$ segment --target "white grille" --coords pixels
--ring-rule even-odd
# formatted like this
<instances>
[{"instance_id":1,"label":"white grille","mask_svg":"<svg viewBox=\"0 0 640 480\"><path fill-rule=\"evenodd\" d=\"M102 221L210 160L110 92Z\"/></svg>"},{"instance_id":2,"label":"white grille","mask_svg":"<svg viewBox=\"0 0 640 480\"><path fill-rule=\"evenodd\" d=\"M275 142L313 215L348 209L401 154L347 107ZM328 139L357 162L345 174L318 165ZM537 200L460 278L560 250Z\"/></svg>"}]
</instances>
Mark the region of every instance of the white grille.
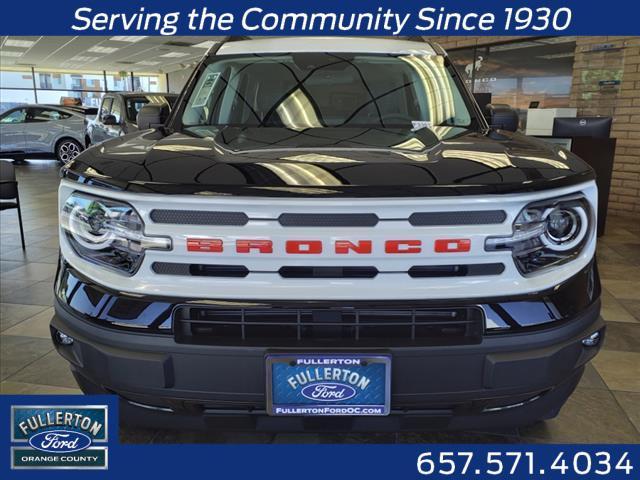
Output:
<instances>
[{"instance_id":1,"label":"white grille","mask_svg":"<svg viewBox=\"0 0 640 480\"><path fill-rule=\"evenodd\" d=\"M513 221L523 207L530 202L582 191L596 211L597 193L594 182L566 188L522 194L425 198L341 199L290 199L188 196L126 193L86 186L63 180L60 189L60 202L75 190L128 202L135 207L145 222L145 232L150 235L171 236L173 243L173 251L148 251L139 272L130 278L79 259L62 236L61 243L63 256L79 271L104 286L125 292L203 299L230 299L372 300L481 298L517 295L548 289L574 275L588 264L595 252L595 238L591 239L579 257L572 262L526 278L518 272L509 251L486 252L483 247L487 236L511 235ZM245 225L181 225L154 223L150 217L151 211L160 209L184 211L241 212L249 219ZM415 226L408 221L411 214L417 212L433 213L436 219L439 212L477 212L504 211L506 215L503 223L460 225ZM284 214L343 214L347 213L376 215L380 221L373 226L323 226L289 227L281 225L278 219ZM153 270L154 262L178 264L242 265L250 272L244 277L182 276L160 274ZM307 278L283 277L278 273L282 267L375 267L379 273L372 278ZM448 277L413 277L406 273L414 266L474 265L487 263L504 265L504 271L498 274ZM285 253L286 240L321 240L326 247L320 255L294 255ZM371 255L337 254L331 247L336 240L372 240L373 248ZM267 239L273 242L273 254L239 254L234 250L237 239ZM433 248L435 239L463 238L472 240L470 251L463 253L436 253ZM385 240L422 240L423 250L418 254L387 254L384 250ZM223 240L224 252L187 252L187 238L214 238Z\"/></svg>"}]
</instances>

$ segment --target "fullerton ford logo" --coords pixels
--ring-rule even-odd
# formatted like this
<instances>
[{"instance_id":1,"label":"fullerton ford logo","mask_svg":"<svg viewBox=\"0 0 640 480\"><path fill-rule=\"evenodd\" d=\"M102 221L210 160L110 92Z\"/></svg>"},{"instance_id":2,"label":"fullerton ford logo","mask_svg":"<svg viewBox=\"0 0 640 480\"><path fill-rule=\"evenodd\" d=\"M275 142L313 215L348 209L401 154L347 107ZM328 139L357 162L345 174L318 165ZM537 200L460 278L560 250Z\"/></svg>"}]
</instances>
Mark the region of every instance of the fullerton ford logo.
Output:
<instances>
[{"instance_id":1,"label":"fullerton ford logo","mask_svg":"<svg viewBox=\"0 0 640 480\"><path fill-rule=\"evenodd\" d=\"M108 464L108 405L70 405L66 406L52 405L13 405L12 409L11 428L12 433L11 464L13 469L106 469Z\"/></svg>"},{"instance_id":2,"label":"fullerton ford logo","mask_svg":"<svg viewBox=\"0 0 640 480\"><path fill-rule=\"evenodd\" d=\"M92 442L91 438L87 435L82 433L68 430L54 430L41 432L31 436L28 442L32 447L38 450L51 453L69 453L81 451L91 446Z\"/></svg>"},{"instance_id":3,"label":"fullerton ford logo","mask_svg":"<svg viewBox=\"0 0 640 480\"><path fill-rule=\"evenodd\" d=\"M352 398L357 394L356 389L348 385L341 383L330 383L319 383L311 385L308 385L301 389L301 395L310 400L314 400L318 401L327 402L344 401Z\"/></svg>"},{"instance_id":4,"label":"fullerton ford logo","mask_svg":"<svg viewBox=\"0 0 640 480\"><path fill-rule=\"evenodd\" d=\"M367 392L372 380L365 372L369 371L359 369L362 365L359 358L327 358L323 359L313 358L298 358L293 363L295 367L285 379L288 386L288 395L293 395L293 399L298 395L311 403L340 404L356 397L361 393Z\"/></svg>"}]
</instances>

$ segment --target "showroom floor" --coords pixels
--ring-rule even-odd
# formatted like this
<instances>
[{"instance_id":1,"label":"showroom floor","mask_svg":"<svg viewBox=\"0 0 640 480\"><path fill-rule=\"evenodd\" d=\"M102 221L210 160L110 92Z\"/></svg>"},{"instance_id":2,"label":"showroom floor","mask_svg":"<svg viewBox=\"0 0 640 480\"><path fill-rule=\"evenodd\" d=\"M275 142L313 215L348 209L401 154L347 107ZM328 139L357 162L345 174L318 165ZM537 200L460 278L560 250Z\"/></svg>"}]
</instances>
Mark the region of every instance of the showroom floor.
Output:
<instances>
[{"instance_id":1,"label":"showroom floor","mask_svg":"<svg viewBox=\"0 0 640 480\"><path fill-rule=\"evenodd\" d=\"M209 433L123 429L120 436L123 442L138 443L155 442L159 443L182 442L297 443L374 442L378 443L429 442L463 443L482 442L597 442L640 443L640 220L609 218L607 234L600 240L598 256L604 290L602 314L609 326L604 348L587 371L580 385L556 419L525 428L511 431L414 434L279 434ZM2 211L0 227L0 281L1 289L0 332L0 389L2 393L30 394L79 393L65 361L54 352L47 326L52 315L52 281L55 273L57 256L57 223L56 192L58 180L56 162L31 161L28 165L17 167L27 244L27 254L21 251L15 210Z\"/></svg>"}]
</instances>

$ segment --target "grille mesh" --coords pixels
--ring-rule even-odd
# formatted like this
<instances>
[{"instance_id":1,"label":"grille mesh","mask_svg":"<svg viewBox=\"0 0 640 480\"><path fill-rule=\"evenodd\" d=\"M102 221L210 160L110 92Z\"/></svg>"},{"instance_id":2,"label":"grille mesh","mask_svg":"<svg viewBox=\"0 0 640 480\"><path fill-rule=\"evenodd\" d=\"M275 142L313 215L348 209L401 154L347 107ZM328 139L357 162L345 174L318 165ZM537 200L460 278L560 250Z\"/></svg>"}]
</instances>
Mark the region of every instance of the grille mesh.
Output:
<instances>
[{"instance_id":1,"label":"grille mesh","mask_svg":"<svg viewBox=\"0 0 640 480\"><path fill-rule=\"evenodd\" d=\"M458 225L471 225L498 224L502 223L506 218L506 212L499 210L488 210L484 211L472 211L434 212L427 212L413 213L409 218L409 222L415 226L435 226Z\"/></svg>"},{"instance_id":2,"label":"grille mesh","mask_svg":"<svg viewBox=\"0 0 640 480\"><path fill-rule=\"evenodd\" d=\"M248 223L249 217L243 212L231 212L188 210L155 209L149 214L152 221L156 223L190 225L212 225L243 226ZM328 213L324 214L282 213L277 220L281 225L287 227L374 227L381 221L375 213ZM417 212L410 215L408 220L411 225L418 226L475 225L490 224L499 224L504 222L507 216L503 210L486 210L480 211Z\"/></svg>"},{"instance_id":3,"label":"grille mesh","mask_svg":"<svg viewBox=\"0 0 640 480\"><path fill-rule=\"evenodd\" d=\"M214 225L243 226L247 224L249 219L245 213L241 212L220 212L212 211L182 210L155 209L151 211L150 216L153 222L157 223L191 225Z\"/></svg>"},{"instance_id":4,"label":"grille mesh","mask_svg":"<svg viewBox=\"0 0 640 480\"><path fill-rule=\"evenodd\" d=\"M377 268L368 266L344 267L315 266L287 266L280 268L279 273L283 278L373 278L377 276L378 272Z\"/></svg>"},{"instance_id":5,"label":"grille mesh","mask_svg":"<svg viewBox=\"0 0 640 480\"><path fill-rule=\"evenodd\" d=\"M267 273L278 274L284 278L357 278L364 279L376 277L380 273L405 273L414 278L442 278L451 277L500 275L504 270L504 263L490 263L488 264L471 264L414 266L405 272L396 271L392 272L380 272L375 266L283 266L276 271L262 271L258 273ZM246 277L251 271L244 265L197 264L164 262L153 262L152 267L153 272L160 275L221 277Z\"/></svg>"},{"instance_id":6,"label":"grille mesh","mask_svg":"<svg viewBox=\"0 0 640 480\"><path fill-rule=\"evenodd\" d=\"M506 267L501 263L486 263L488 264L444 265L414 266L410 268L408 272L411 277L416 278L445 277L472 276L500 275Z\"/></svg>"},{"instance_id":7,"label":"grille mesh","mask_svg":"<svg viewBox=\"0 0 640 480\"><path fill-rule=\"evenodd\" d=\"M355 226L376 226L379 220L378 215L365 213L359 214L341 214L337 213L325 214L301 214L285 213L279 216L279 222L282 226L299 227L327 227L334 226L338 227L342 226L346 227Z\"/></svg>"},{"instance_id":8,"label":"grille mesh","mask_svg":"<svg viewBox=\"0 0 640 480\"><path fill-rule=\"evenodd\" d=\"M240 278L245 277L249 274L249 270L245 266L239 265L223 265L201 264L186 264L166 262L154 262L151 267L156 274L164 275L191 276L224 277L236 277Z\"/></svg>"}]
</instances>

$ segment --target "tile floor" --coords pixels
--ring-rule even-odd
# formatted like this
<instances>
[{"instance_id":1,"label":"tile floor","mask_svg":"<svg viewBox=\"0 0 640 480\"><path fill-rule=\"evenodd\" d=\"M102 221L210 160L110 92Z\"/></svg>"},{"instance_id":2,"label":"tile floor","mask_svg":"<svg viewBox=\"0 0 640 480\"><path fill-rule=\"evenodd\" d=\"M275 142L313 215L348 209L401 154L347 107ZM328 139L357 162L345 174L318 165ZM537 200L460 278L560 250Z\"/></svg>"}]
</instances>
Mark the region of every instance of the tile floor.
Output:
<instances>
[{"instance_id":1,"label":"tile floor","mask_svg":"<svg viewBox=\"0 0 640 480\"><path fill-rule=\"evenodd\" d=\"M603 288L603 317L608 323L607 339L603 350L589 366L581 384L556 419L525 428L510 431L413 434L279 434L207 433L134 429L122 429L122 441L133 443L164 442L324 443L341 442L355 443L362 442L392 443L423 442L640 442L640 219L610 218L606 235L600 241L598 255ZM24 215L24 223L28 247L25 255L20 247L15 210L6 210L0 216L0 393L79 393L64 361L54 352L48 333L48 323L52 313L52 284L57 256L57 222L56 191L58 180L56 162L32 161L28 165L17 168Z\"/></svg>"}]
</instances>

